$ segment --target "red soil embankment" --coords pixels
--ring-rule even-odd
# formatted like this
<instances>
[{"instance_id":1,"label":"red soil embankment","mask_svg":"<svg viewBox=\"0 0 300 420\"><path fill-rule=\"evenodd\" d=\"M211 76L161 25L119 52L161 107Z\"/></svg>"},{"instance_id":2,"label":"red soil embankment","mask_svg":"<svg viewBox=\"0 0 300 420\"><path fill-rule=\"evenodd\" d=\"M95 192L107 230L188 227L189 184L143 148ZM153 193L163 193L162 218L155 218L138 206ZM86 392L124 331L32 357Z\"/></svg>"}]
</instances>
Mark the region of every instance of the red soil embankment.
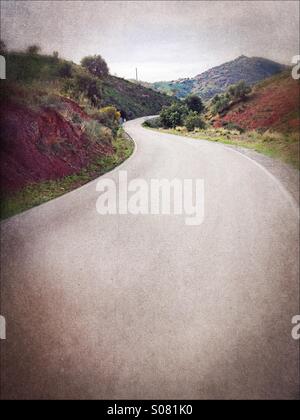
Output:
<instances>
[{"instance_id":1,"label":"red soil embankment","mask_svg":"<svg viewBox=\"0 0 300 420\"><path fill-rule=\"evenodd\" d=\"M231 123L236 125L246 130L259 129L271 129L284 132L291 131L295 131L299 130L299 82L293 79L289 73L272 80L255 88L252 95L248 98L246 102L237 104L228 111L225 116L219 117L214 123L215 128Z\"/></svg>"},{"instance_id":2,"label":"red soil embankment","mask_svg":"<svg viewBox=\"0 0 300 420\"><path fill-rule=\"evenodd\" d=\"M74 124L57 111L49 108L40 109L36 111L17 103L9 102L2 107L0 112L1 124L1 186L3 191L14 191L34 182L56 179L77 172L91 162L95 156L107 155L113 153L113 148L110 144L91 141L84 132L81 124ZM79 115L82 120L90 119L76 103L66 98L60 98L65 110Z\"/></svg>"}]
</instances>

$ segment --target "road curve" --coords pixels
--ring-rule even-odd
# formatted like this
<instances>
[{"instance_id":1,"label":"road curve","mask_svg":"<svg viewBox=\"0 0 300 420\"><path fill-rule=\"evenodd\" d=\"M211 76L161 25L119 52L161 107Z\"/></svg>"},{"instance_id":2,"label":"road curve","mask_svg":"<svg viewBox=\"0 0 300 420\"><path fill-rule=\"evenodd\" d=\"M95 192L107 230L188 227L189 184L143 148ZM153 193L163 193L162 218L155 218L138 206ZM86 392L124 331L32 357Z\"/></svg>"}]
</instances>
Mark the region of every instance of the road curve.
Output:
<instances>
[{"instance_id":1,"label":"road curve","mask_svg":"<svg viewBox=\"0 0 300 420\"><path fill-rule=\"evenodd\" d=\"M135 155L122 165L122 170L128 170L128 178L205 179L205 219L200 226L186 226L183 215L111 215L101 216L96 212L97 180L59 198L10 219L1 224L1 314L5 316L7 324L7 339L1 341L1 398L42 399L50 398L107 399L206 399L299 398L299 343L291 338L291 317L299 312L299 221L293 204L276 181L250 160L223 145L153 132L140 127L141 119L126 123L126 130L137 143ZM119 168L104 176L117 181Z\"/></svg>"}]
</instances>

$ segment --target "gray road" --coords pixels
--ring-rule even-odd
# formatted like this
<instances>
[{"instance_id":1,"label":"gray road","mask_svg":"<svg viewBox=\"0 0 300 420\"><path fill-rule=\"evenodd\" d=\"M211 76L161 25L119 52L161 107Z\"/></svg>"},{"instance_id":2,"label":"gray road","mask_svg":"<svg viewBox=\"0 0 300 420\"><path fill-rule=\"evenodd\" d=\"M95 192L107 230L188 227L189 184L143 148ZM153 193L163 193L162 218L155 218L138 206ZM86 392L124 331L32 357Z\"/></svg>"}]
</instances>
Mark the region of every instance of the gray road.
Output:
<instances>
[{"instance_id":1,"label":"gray road","mask_svg":"<svg viewBox=\"0 0 300 420\"><path fill-rule=\"evenodd\" d=\"M291 338L291 317L299 312L298 253L298 235L299 221L296 208L289 196L273 177L252 161L223 145L160 134L142 128L138 120L127 123L127 131L137 142L137 151L121 168L132 178L203 178L205 183L205 220L200 226L186 226L183 215L140 215L100 216L96 211L96 181L60 198L10 219L2 224L1 275L1 312L7 319L7 340L1 342L1 398L173 398L299 398L299 343ZM105 176L118 180L118 169Z\"/></svg>"}]
</instances>

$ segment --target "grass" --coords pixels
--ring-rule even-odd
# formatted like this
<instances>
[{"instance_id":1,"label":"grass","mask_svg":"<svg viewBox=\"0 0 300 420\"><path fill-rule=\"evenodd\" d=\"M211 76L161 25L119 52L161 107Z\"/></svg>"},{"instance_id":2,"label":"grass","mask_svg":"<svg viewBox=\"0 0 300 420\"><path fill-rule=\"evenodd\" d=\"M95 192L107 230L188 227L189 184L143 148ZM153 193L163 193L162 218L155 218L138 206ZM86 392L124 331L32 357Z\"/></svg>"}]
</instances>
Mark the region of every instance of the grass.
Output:
<instances>
[{"instance_id":1,"label":"grass","mask_svg":"<svg viewBox=\"0 0 300 420\"><path fill-rule=\"evenodd\" d=\"M299 151L299 133L282 133L265 131L265 133L260 133L254 130L242 133L236 130L227 130L223 128L217 129L212 128L201 130L196 130L192 132L188 132L184 127L178 127L175 129L156 129L145 126L145 128L170 134L187 136L198 140L202 139L251 149L273 158L277 158L289 164L298 169L300 169Z\"/></svg>"},{"instance_id":2,"label":"grass","mask_svg":"<svg viewBox=\"0 0 300 420\"><path fill-rule=\"evenodd\" d=\"M123 129L119 129L118 134L113 141L113 145L115 151L113 155L97 158L95 161L79 172L56 180L52 180L31 184L19 191L15 193L1 197L1 219L5 219L19 213L58 197L81 186L116 167L129 157L132 153L134 149L134 143L125 133Z\"/></svg>"}]
</instances>

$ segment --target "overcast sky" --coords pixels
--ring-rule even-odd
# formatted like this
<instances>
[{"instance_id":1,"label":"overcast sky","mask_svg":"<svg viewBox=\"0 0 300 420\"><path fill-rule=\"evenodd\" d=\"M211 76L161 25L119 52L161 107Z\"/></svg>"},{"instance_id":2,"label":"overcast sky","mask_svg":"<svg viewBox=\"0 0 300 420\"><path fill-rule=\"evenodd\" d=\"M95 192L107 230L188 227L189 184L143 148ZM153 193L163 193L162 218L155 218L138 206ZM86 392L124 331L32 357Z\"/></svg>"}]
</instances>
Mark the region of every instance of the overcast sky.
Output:
<instances>
[{"instance_id":1,"label":"overcast sky","mask_svg":"<svg viewBox=\"0 0 300 420\"><path fill-rule=\"evenodd\" d=\"M147 81L169 80L194 76L211 67L233 59L242 54L249 56L262 56L289 64L292 56L299 54L299 1L275 1L80 1L1 1L1 37L11 49L21 49L33 43L38 43L46 53L52 53L55 49L62 56L78 63L84 55L101 54L107 62L112 74L127 78L133 78L137 66L140 79Z\"/></svg>"}]
</instances>

